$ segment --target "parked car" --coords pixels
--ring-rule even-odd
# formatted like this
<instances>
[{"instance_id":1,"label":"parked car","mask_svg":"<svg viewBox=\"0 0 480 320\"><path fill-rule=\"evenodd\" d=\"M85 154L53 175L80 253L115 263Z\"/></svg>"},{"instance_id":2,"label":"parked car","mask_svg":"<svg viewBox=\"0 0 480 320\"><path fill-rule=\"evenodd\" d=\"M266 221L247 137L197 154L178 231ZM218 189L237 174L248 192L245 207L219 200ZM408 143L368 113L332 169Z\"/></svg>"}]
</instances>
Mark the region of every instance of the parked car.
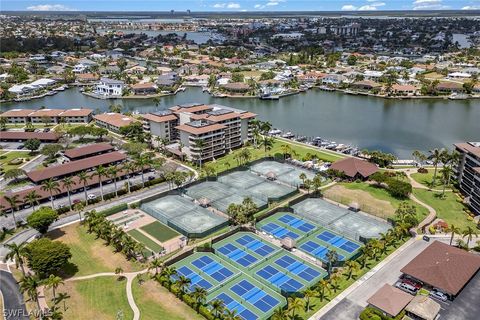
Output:
<instances>
[{"instance_id":1,"label":"parked car","mask_svg":"<svg viewBox=\"0 0 480 320\"><path fill-rule=\"evenodd\" d=\"M148 180L150 181L155 179L155 177L153 176L148 176Z\"/></svg>"},{"instance_id":2,"label":"parked car","mask_svg":"<svg viewBox=\"0 0 480 320\"><path fill-rule=\"evenodd\" d=\"M72 203L75 205L76 204L81 203L81 200L79 199L74 199Z\"/></svg>"},{"instance_id":3,"label":"parked car","mask_svg":"<svg viewBox=\"0 0 480 320\"><path fill-rule=\"evenodd\" d=\"M51 129L50 128L46 128L45 127L44 132L50 132Z\"/></svg>"},{"instance_id":4,"label":"parked car","mask_svg":"<svg viewBox=\"0 0 480 320\"><path fill-rule=\"evenodd\" d=\"M98 197L94 194L88 194L87 199L89 200L93 200L97 198Z\"/></svg>"},{"instance_id":5,"label":"parked car","mask_svg":"<svg viewBox=\"0 0 480 320\"><path fill-rule=\"evenodd\" d=\"M430 294L431 297L445 302L448 300L448 296L444 293L436 289L435 289L431 291Z\"/></svg>"},{"instance_id":6,"label":"parked car","mask_svg":"<svg viewBox=\"0 0 480 320\"><path fill-rule=\"evenodd\" d=\"M403 279L402 278L402 282L408 284L412 286L417 290L421 289L422 287L423 286L419 283L407 278Z\"/></svg>"},{"instance_id":7,"label":"parked car","mask_svg":"<svg viewBox=\"0 0 480 320\"><path fill-rule=\"evenodd\" d=\"M398 282L394 285L398 288L404 291L413 295L417 295L416 294L418 290L413 286L403 282Z\"/></svg>"},{"instance_id":8,"label":"parked car","mask_svg":"<svg viewBox=\"0 0 480 320\"><path fill-rule=\"evenodd\" d=\"M17 150L21 150L24 149L24 145L22 144L18 146L17 149Z\"/></svg>"}]
</instances>

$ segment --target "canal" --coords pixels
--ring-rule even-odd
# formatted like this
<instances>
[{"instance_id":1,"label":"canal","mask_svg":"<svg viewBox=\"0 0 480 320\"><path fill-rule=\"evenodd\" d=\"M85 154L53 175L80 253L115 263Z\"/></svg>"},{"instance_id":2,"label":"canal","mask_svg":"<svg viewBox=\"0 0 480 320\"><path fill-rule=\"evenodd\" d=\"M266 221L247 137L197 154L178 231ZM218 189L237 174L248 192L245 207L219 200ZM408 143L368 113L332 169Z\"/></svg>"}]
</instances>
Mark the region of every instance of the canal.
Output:
<instances>
[{"instance_id":1,"label":"canal","mask_svg":"<svg viewBox=\"0 0 480 320\"><path fill-rule=\"evenodd\" d=\"M314 89L307 92L283 98L276 101L268 101L256 99L228 98L215 98L202 92L201 88L190 88L173 96L161 97L159 106L155 106L151 99L100 100L84 96L75 88L54 95L26 102L1 104L2 111L17 108L67 108L82 107L91 108L99 112L107 111L110 104L121 104L125 111L137 111L141 113L165 109L174 105L193 102L222 104L258 113L260 120L268 120L276 127L302 135L313 137L318 136L338 142L352 144L360 148L379 149L393 153L404 159L410 159L412 150L418 149L424 151L438 147L451 147L453 143L463 141L480 141L480 100L409 99L402 100L350 95L337 92L327 92Z\"/></svg>"}]
</instances>

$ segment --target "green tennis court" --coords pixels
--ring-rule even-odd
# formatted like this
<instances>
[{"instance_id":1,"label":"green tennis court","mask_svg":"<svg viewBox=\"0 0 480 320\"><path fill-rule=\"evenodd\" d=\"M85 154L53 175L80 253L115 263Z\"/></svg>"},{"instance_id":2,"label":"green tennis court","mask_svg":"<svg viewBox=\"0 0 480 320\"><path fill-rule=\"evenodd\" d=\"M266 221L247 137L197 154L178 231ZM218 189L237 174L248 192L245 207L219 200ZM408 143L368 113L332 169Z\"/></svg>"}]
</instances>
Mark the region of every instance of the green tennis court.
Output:
<instances>
[{"instance_id":1,"label":"green tennis court","mask_svg":"<svg viewBox=\"0 0 480 320\"><path fill-rule=\"evenodd\" d=\"M137 241L144 244L146 247L152 251L157 253L163 251L164 248L137 230L132 230L127 232L129 235Z\"/></svg>"},{"instance_id":2,"label":"green tennis court","mask_svg":"<svg viewBox=\"0 0 480 320\"><path fill-rule=\"evenodd\" d=\"M165 225L157 221L154 222L139 228L143 231L147 233L151 236L163 243L164 242L173 238L178 237L179 233Z\"/></svg>"}]
</instances>

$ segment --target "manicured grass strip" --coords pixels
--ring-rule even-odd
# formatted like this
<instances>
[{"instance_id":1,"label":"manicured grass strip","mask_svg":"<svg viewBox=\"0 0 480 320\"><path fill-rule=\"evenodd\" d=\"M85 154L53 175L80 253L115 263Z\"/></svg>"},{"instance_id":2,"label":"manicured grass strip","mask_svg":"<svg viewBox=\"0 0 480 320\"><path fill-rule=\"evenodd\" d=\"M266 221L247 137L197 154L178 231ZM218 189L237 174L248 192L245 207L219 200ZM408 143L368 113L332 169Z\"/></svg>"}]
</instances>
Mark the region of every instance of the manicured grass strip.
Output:
<instances>
[{"instance_id":1,"label":"manicured grass strip","mask_svg":"<svg viewBox=\"0 0 480 320\"><path fill-rule=\"evenodd\" d=\"M71 298L66 301L67 310L64 313L64 319L74 320L93 319L111 320L122 319L133 319L133 312L129 306L126 294L126 281L119 281L118 277L112 276L110 277L99 277L91 279L78 281L67 282L61 287L61 291L67 293ZM47 297L51 297L51 292L47 292ZM62 313L63 311L63 306L60 306Z\"/></svg>"},{"instance_id":2,"label":"manicured grass strip","mask_svg":"<svg viewBox=\"0 0 480 320\"><path fill-rule=\"evenodd\" d=\"M153 222L140 228L141 229L153 237L161 242L164 242L173 238L179 235L179 233L165 225L157 221Z\"/></svg>"},{"instance_id":3,"label":"manicured grass strip","mask_svg":"<svg viewBox=\"0 0 480 320\"><path fill-rule=\"evenodd\" d=\"M135 279L132 284L132 290L135 301L140 310L142 320L156 320L160 319L171 320L206 320L202 316L198 314L190 307L178 299L171 293L157 282L150 280L140 285Z\"/></svg>"},{"instance_id":4,"label":"manicured grass strip","mask_svg":"<svg viewBox=\"0 0 480 320\"><path fill-rule=\"evenodd\" d=\"M411 177L417 182L428 187L441 190L443 187L440 170L440 167L437 172L436 180L435 182L435 186L432 185L434 170L435 169L428 169L428 173L415 173L411 174ZM448 187L447 185L447 189L451 189Z\"/></svg>"},{"instance_id":5,"label":"manicured grass strip","mask_svg":"<svg viewBox=\"0 0 480 320\"><path fill-rule=\"evenodd\" d=\"M4 154L1 154L0 164L4 171L5 172L11 169L17 168L28 161L33 158L33 157L29 155L29 151L11 151ZM7 164L11 161L20 158L25 159L25 161L21 163L17 164Z\"/></svg>"},{"instance_id":6,"label":"manicured grass strip","mask_svg":"<svg viewBox=\"0 0 480 320\"><path fill-rule=\"evenodd\" d=\"M137 241L144 244L146 247L153 251L158 253L159 252L163 250L163 248L158 244L137 230L132 230L128 232L127 233L131 236Z\"/></svg>"},{"instance_id":7,"label":"manicured grass strip","mask_svg":"<svg viewBox=\"0 0 480 320\"><path fill-rule=\"evenodd\" d=\"M468 226L475 227L475 223L467 219L467 214L463 210L464 206L461 202L461 200L455 193L451 192L445 192L445 197L442 199L440 196L442 192L436 192L425 190L418 189L414 189L413 194L421 201L429 205L435 209L437 213L438 218L442 219L450 225L453 224L458 227L462 229L466 228Z\"/></svg>"}]
</instances>

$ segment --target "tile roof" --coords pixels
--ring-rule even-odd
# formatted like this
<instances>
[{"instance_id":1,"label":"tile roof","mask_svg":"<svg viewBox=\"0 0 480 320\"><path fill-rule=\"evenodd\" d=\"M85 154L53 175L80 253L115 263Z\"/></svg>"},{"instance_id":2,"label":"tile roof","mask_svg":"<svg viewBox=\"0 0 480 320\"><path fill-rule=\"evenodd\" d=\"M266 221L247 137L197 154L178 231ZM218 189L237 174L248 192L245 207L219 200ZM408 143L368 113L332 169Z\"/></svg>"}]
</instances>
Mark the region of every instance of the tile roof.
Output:
<instances>
[{"instance_id":1,"label":"tile roof","mask_svg":"<svg viewBox=\"0 0 480 320\"><path fill-rule=\"evenodd\" d=\"M25 117L29 115L35 111L36 110L28 109L12 109L7 111L6 111L1 114L0 115L0 116L5 117Z\"/></svg>"},{"instance_id":2,"label":"tile roof","mask_svg":"<svg viewBox=\"0 0 480 320\"><path fill-rule=\"evenodd\" d=\"M467 152L473 154L478 157L480 157L480 147L477 147L469 143L457 143L453 145L466 153Z\"/></svg>"},{"instance_id":3,"label":"tile roof","mask_svg":"<svg viewBox=\"0 0 480 320\"><path fill-rule=\"evenodd\" d=\"M186 107L184 106L174 106L169 109L177 113L182 112L189 112L193 113L195 112L212 110L213 108L210 106L204 104L200 105L195 105Z\"/></svg>"},{"instance_id":4,"label":"tile roof","mask_svg":"<svg viewBox=\"0 0 480 320\"><path fill-rule=\"evenodd\" d=\"M116 151L112 152L79 160L56 166L43 169L36 170L28 172L27 175L32 181L37 182L49 179L70 174L92 168L102 165L106 165L114 162L121 161L126 159L126 155L122 153Z\"/></svg>"},{"instance_id":5,"label":"tile roof","mask_svg":"<svg viewBox=\"0 0 480 320\"><path fill-rule=\"evenodd\" d=\"M86 156L97 153L109 151L114 149L114 148L111 144L107 143L96 143L98 144L93 144L77 148L71 149L66 150L64 154L66 156L71 159L77 158L81 156Z\"/></svg>"},{"instance_id":6,"label":"tile roof","mask_svg":"<svg viewBox=\"0 0 480 320\"><path fill-rule=\"evenodd\" d=\"M480 256L467 252L463 250L438 241L435 241L425 249L404 267L400 271L452 295L457 295L466 284L475 274L480 268Z\"/></svg>"},{"instance_id":7,"label":"tile roof","mask_svg":"<svg viewBox=\"0 0 480 320\"><path fill-rule=\"evenodd\" d=\"M105 113L103 114L96 115L95 114L94 119L101 121L118 128L126 126L137 120L133 118L122 114L116 113Z\"/></svg>"},{"instance_id":8,"label":"tile roof","mask_svg":"<svg viewBox=\"0 0 480 320\"><path fill-rule=\"evenodd\" d=\"M0 132L0 139L3 140L19 140L38 139L42 141L58 141L59 138L55 133L51 132L31 132L9 131L2 131L4 132Z\"/></svg>"},{"instance_id":9,"label":"tile roof","mask_svg":"<svg viewBox=\"0 0 480 320\"><path fill-rule=\"evenodd\" d=\"M60 114L65 111L62 109L40 109L35 111L28 116L33 117L54 117L60 115Z\"/></svg>"},{"instance_id":10,"label":"tile roof","mask_svg":"<svg viewBox=\"0 0 480 320\"><path fill-rule=\"evenodd\" d=\"M378 171L378 167L374 164L367 161L351 157L340 160L333 163L330 168L336 170L340 171L344 173L348 176L352 178L359 174L365 178Z\"/></svg>"},{"instance_id":11,"label":"tile roof","mask_svg":"<svg viewBox=\"0 0 480 320\"><path fill-rule=\"evenodd\" d=\"M76 108L74 109L70 109L66 110L59 115L62 117L70 117L87 116L93 113L93 111L92 109L82 108Z\"/></svg>"},{"instance_id":12,"label":"tile roof","mask_svg":"<svg viewBox=\"0 0 480 320\"><path fill-rule=\"evenodd\" d=\"M150 121L160 123L177 120L178 119L176 115L175 114L157 115L149 113L150 114L146 114L142 115L142 119L143 118Z\"/></svg>"},{"instance_id":13,"label":"tile roof","mask_svg":"<svg viewBox=\"0 0 480 320\"><path fill-rule=\"evenodd\" d=\"M227 128L225 127L227 126L220 124L209 124L199 127L192 126L187 124L182 124L184 125L177 126L176 129L197 135L223 129Z\"/></svg>"}]
</instances>

